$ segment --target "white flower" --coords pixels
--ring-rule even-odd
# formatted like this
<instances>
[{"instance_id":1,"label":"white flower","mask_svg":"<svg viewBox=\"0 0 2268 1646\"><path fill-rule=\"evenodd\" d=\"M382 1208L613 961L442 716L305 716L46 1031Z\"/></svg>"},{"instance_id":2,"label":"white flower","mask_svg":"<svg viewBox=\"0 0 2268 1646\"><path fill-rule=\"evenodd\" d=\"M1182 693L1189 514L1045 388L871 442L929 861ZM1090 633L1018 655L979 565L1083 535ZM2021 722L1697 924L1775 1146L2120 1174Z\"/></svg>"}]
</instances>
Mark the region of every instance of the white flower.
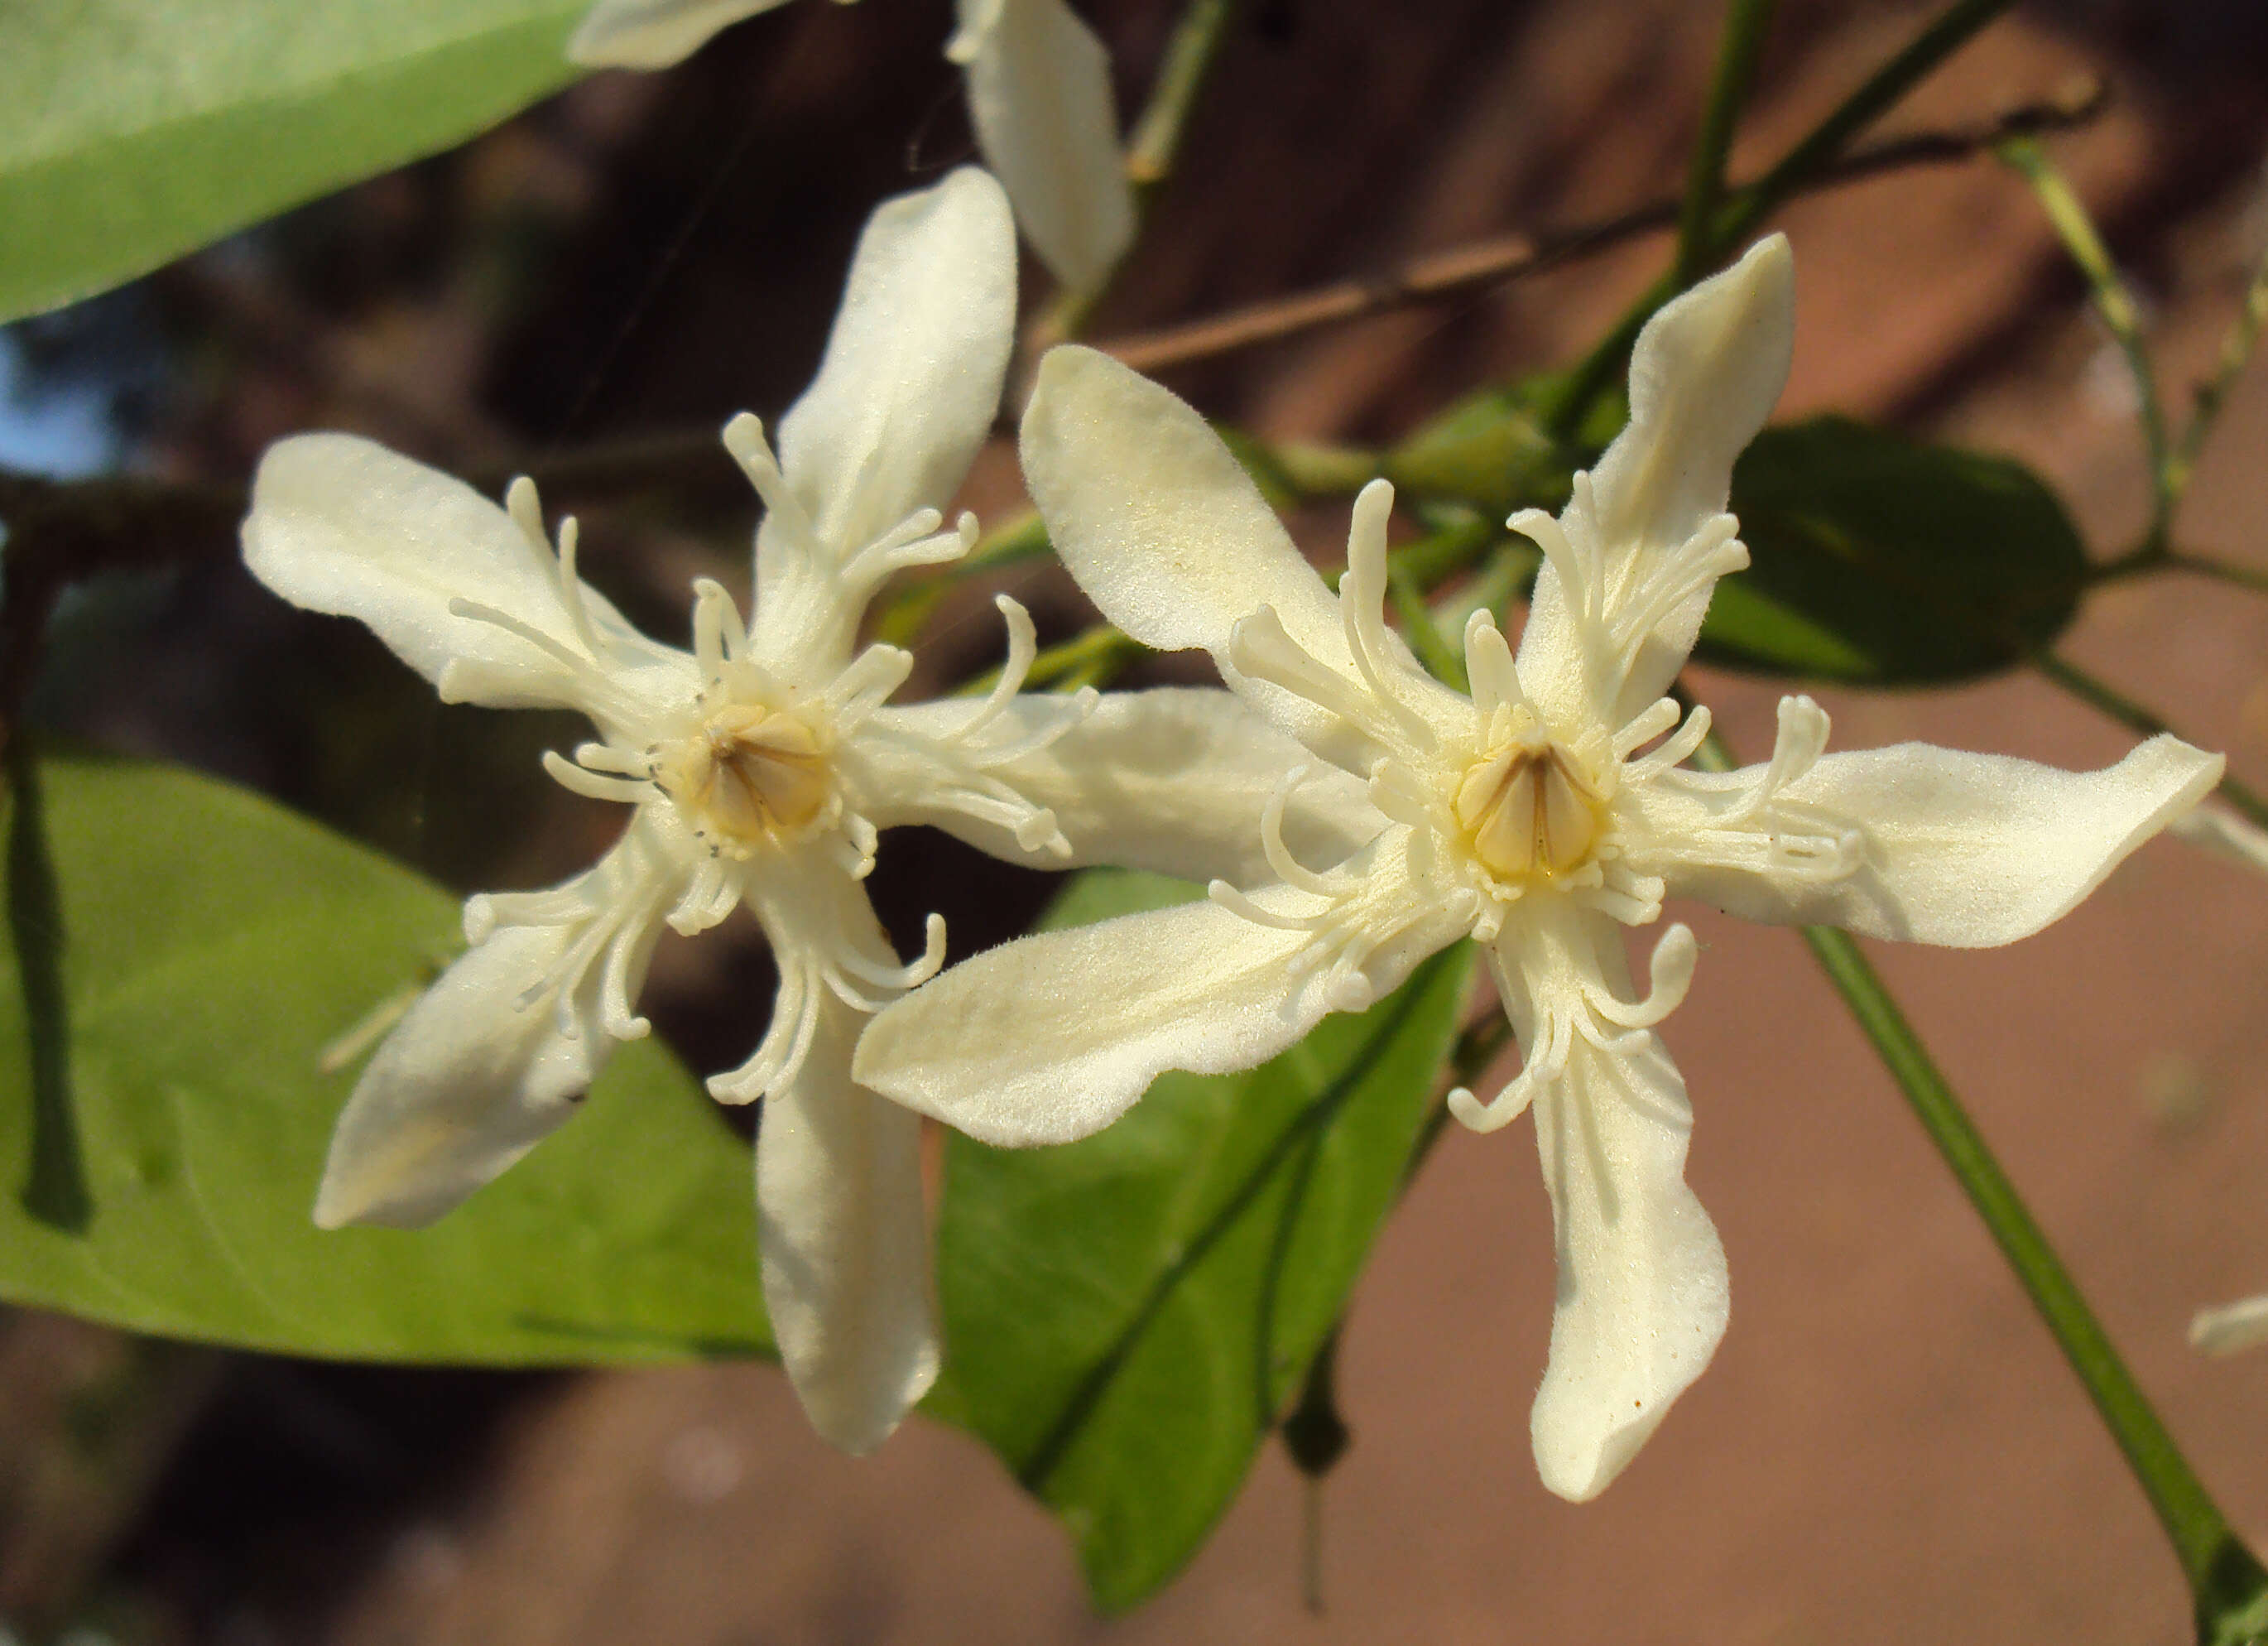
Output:
<instances>
[{"instance_id":1,"label":"white flower","mask_svg":"<svg viewBox=\"0 0 2268 1646\"><path fill-rule=\"evenodd\" d=\"M963 67L972 120L985 162L1002 180L1035 249L1060 283L1074 292L1093 289L1122 257L1135 236L1135 206L1120 153L1107 51L1064 0L958 0L959 24L946 53ZM569 56L584 64L656 70L681 61L727 25L784 4L784 0L600 0L569 42Z\"/></svg>"},{"instance_id":2,"label":"white flower","mask_svg":"<svg viewBox=\"0 0 2268 1646\"><path fill-rule=\"evenodd\" d=\"M464 912L470 949L423 995L375 1054L339 1122L316 1208L317 1222L426 1223L502 1171L569 1116L613 1043L648 1032L633 1008L660 926L697 934L745 904L768 934L781 977L770 1028L751 1060L709 1084L726 1102L766 1097L756 1165L765 1292L785 1363L816 1428L854 1452L880 1443L936 1371L915 1115L852 1082L850 1049L866 1015L939 968L943 926L932 916L925 954L906 964L891 950L862 887L881 829L928 822L1003 855L1063 863L1102 853L1172 873L1263 874L1248 825L1299 750L1213 690L1132 694L1078 727L1093 700L1015 696L1035 646L1030 620L1005 598L1011 658L988 699L889 705L912 661L890 645L855 646L863 606L894 569L958 558L975 539L973 516L946 531L939 516L992 422L1014 328L1014 243L1005 201L990 176L970 168L877 210L862 240L818 379L781 423L777 463L755 418L735 418L725 438L768 505L756 543L757 609L747 625L720 586L698 584L690 654L644 639L577 576L571 520L552 553L530 483L516 482L502 511L458 482L357 438L324 433L283 441L262 461L243 537L251 570L288 601L360 619L453 701L578 709L599 736L546 766L567 788L635 807L621 841L588 872L549 891L475 897ZM1167 835L1155 820L1185 809L1182 784L1242 797L1247 838ZM1322 849L1350 850L1361 796L1351 781L1302 819Z\"/></svg>"},{"instance_id":3,"label":"white flower","mask_svg":"<svg viewBox=\"0 0 2268 1646\"><path fill-rule=\"evenodd\" d=\"M2259 1295L2198 1311L2191 1320L2188 1336L2191 1346L2205 1353L2220 1355L2232 1354L2268 1342L2268 1295Z\"/></svg>"},{"instance_id":4,"label":"white flower","mask_svg":"<svg viewBox=\"0 0 2268 1646\"><path fill-rule=\"evenodd\" d=\"M1094 351L1060 348L1045 359L1022 434L1027 480L1064 561L1108 617L1152 646L1210 649L1229 685L1328 763L1366 779L1381 832L1346 861L1319 870L1270 837L1278 884L1246 895L1216 883L1211 901L1014 942L963 963L874 1020L854 1067L871 1086L994 1143L1062 1141L1108 1125L1166 1068L1222 1072L1251 1067L1292 1045L1329 1010L1362 1010L1429 954L1467 934L1482 943L1526 1057L1522 1073L1491 1103L1455 1091L1450 1107L1470 1127L1491 1131L1531 1105L1557 1223L1560 1279L1548 1371L1532 1413L1535 1457L1547 1486L1577 1501L1602 1490L1710 1359L1727 1321L1727 1268L1716 1230L1683 1179L1691 1116L1683 1081L1653 1030L1683 997L1697 953L1689 928L1671 925L1653 952L1648 988L1632 985L1619 926L1651 924L1675 895L1764 920L1831 923L1874 935L1964 946L2006 943L2060 917L2136 845L2213 786L2222 762L2163 736L2092 775L1916 744L1825 756L1826 717L1807 697L1785 698L1771 762L1722 777L1685 770L1709 723L1664 696L1692 645L1716 579L1747 564L1726 505L1733 459L1764 422L1786 374L1792 332L1792 260L1777 236L1656 315L1635 349L1630 424L1557 520L1534 511L1513 519L1546 552L1517 660L1485 611L1464 632L1470 698L1425 675L1381 618L1390 491L1376 483L1357 501L1345 576L1334 597L1201 418L1173 396Z\"/></svg>"}]
</instances>

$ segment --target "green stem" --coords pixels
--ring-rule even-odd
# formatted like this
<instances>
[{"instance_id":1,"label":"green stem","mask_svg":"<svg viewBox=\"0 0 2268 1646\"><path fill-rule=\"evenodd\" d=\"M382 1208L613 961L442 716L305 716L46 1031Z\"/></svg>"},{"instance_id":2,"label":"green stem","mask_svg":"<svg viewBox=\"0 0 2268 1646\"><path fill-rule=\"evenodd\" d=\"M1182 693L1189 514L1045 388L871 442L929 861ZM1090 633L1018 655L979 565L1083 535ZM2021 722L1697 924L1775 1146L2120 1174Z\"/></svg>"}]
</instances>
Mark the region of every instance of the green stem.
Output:
<instances>
[{"instance_id":1,"label":"green stem","mask_svg":"<svg viewBox=\"0 0 2268 1646\"><path fill-rule=\"evenodd\" d=\"M2230 1614L2256 1605L2268 1591L2268 1576L2236 1536L2129 1371L2081 1294L1980 1133L1853 939L1837 929L1807 926L1802 935L1888 1068L2026 1289L2128 1462L2176 1551L2194 1599L2200 1641L2220 1640Z\"/></svg>"},{"instance_id":2,"label":"green stem","mask_svg":"<svg viewBox=\"0 0 2268 1646\"><path fill-rule=\"evenodd\" d=\"M2239 1540L2124 1364L2072 1277L1874 969L1848 934L1830 927L1806 926L1801 934L2006 1257L2117 1442L2174 1547L2194 1599L2199 1642L2232 1641L2268 1597L2268 1574ZM1736 761L1723 742L1712 734L1695 758L1695 765L1712 772L1733 770Z\"/></svg>"},{"instance_id":3,"label":"green stem","mask_svg":"<svg viewBox=\"0 0 2268 1646\"><path fill-rule=\"evenodd\" d=\"M2043 677L2069 694L2143 736L2177 732L2159 714L2053 652L2043 648L2032 653L2031 664ZM2234 779L2224 777L2216 792L2220 797L2257 824L2268 829L2268 800Z\"/></svg>"},{"instance_id":4,"label":"green stem","mask_svg":"<svg viewBox=\"0 0 2268 1646\"><path fill-rule=\"evenodd\" d=\"M2086 207L2036 140L2017 137L1999 145L1999 158L2026 178L2073 261L2088 281L2094 306L2124 356L2136 391L2138 417L2144 436L2153 487L2153 515L2145 547L2165 543L2177 491L2172 481L2173 459L2154 374L2143 339L2140 310L2122 278Z\"/></svg>"},{"instance_id":5,"label":"green stem","mask_svg":"<svg viewBox=\"0 0 2268 1646\"><path fill-rule=\"evenodd\" d=\"M2264 250L2253 270L2236 317L2225 337L2214 375L2196 388L2191 417L2174 447L2167 469L2166 480L2176 503L2185 491L2200 454L2231 388L2245 366L2264 322L2268 324L2268 250Z\"/></svg>"},{"instance_id":6,"label":"green stem","mask_svg":"<svg viewBox=\"0 0 2268 1646\"><path fill-rule=\"evenodd\" d=\"M2157 563L2166 569L2182 571L2222 581L2257 593L2268 594L2268 569L2248 566L2189 551L2169 550L2157 557Z\"/></svg>"},{"instance_id":7,"label":"green stem","mask_svg":"<svg viewBox=\"0 0 2268 1646\"><path fill-rule=\"evenodd\" d=\"M1690 159L1679 224L1678 254L1674 277L1680 290L1698 279L1706 269L1715 250L1712 225L1722 196L1726 162L1741 107L1744 103L1776 6L1776 0L1729 0L1713 81Z\"/></svg>"},{"instance_id":8,"label":"green stem","mask_svg":"<svg viewBox=\"0 0 2268 1646\"><path fill-rule=\"evenodd\" d=\"M1948 56L2011 4L2014 0L1957 0L1859 86L1756 181L1733 194L1721 208L1710 233L1709 262L1724 247L1736 243L1771 212L1836 159L1849 143ZM1657 281L1572 372L1547 421L1552 434L1565 441L1581 427L1596 399L1622 373L1624 361L1647 317L1681 290L1673 269Z\"/></svg>"},{"instance_id":9,"label":"green stem","mask_svg":"<svg viewBox=\"0 0 2268 1646\"><path fill-rule=\"evenodd\" d=\"M1154 192L1174 172L1190 117L1223 47L1237 9L1234 0L1189 0L1167 43L1152 92L1127 146L1127 173L1138 191L1145 196Z\"/></svg>"}]
</instances>

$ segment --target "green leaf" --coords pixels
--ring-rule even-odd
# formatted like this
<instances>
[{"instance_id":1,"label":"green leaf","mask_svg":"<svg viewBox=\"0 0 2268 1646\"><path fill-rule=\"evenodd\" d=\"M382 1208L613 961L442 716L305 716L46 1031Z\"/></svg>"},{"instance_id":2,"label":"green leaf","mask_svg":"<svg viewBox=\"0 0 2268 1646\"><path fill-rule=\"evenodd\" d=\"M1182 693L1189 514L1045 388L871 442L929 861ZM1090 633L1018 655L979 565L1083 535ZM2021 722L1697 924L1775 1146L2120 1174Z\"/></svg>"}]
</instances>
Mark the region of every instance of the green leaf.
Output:
<instances>
[{"instance_id":1,"label":"green leaf","mask_svg":"<svg viewBox=\"0 0 2268 1646\"><path fill-rule=\"evenodd\" d=\"M1539 374L1513 383L1483 389L1458 401L1414 432L1385 458L1384 475L1411 498L1448 498L1476 505L1498 522L1513 510L1528 507L1558 508L1566 502L1574 469L1605 446L1627 418L1627 405L1618 393L1600 396L1573 447L1554 440L1543 420L1564 381L1564 374Z\"/></svg>"},{"instance_id":2,"label":"green leaf","mask_svg":"<svg viewBox=\"0 0 2268 1646\"><path fill-rule=\"evenodd\" d=\"M1922 443L1837 417L1764 431L1737 462L1730 501L1752 557L1751 568L1720 583L1700 638L1705 660L1770 673L1878 684L1933 683L1968 679L2018 663L2030 647L2052 640L2076 614L2088 569L2082 543L2054 492L2013 461Z\"/></svg>"},{"instance_id":3,"label":"green leaf","mask_svg":"<svg viewBox=\"0 0 2268 1646\"><path fill-rule=\"evenodd\" d=\"M7 0L0 37L0 321L52 306L100 291L291 205L461 141L576 77L563 44L589 0L388 0L384 4L322 4L302 0Z\"/></svg>"},{"instance_id":4,"label":"green leaf","mask_svg":"<svg viewBox=\"0 0 2268 1646\"><path fill-rule=\"evenodd\" d=\"M999 1152L952 1135L938 1260L956 1411L1072 1532L1096 1604L1113 1611L1138 1603L1186 1563L1235 1495L1261 1443L1334 1322L1392 1203L1454 1037L1470 961L1464 945L1429 960L1403 989L1359 1016L1332 1015L1292 1051L1253 1072L1222 1078L1167 1074L1125 1118L1092 1140L1057 1148ZM1187 899L1196 889L1152 876L1096 872L1074 880L1048 923L1066 926Z\"/></svg>"},{"instance_id":5,"label":"green leaf","mask_svg":"<svg viewBox=\"0 0 2268 1646\"><path fill-rule=\"evenodd\" d=\"M322 1052L387 1002L403 1004L458 946L454 901L417 876L243 791L174 769L89 757L23 761L11 749L8 895L11 942L0 958L0 1156L17 1180L0 1185L0 1297L166 1335L322 1356L503 1364L632 1362L769 1351L759 1294L748 1154L681 1067L649 1041L618 1052L580 1117L430 1230L316 1230L308 1218L331 1126L354 1071L320 1072Z\"/></svg>"}]
</instances>

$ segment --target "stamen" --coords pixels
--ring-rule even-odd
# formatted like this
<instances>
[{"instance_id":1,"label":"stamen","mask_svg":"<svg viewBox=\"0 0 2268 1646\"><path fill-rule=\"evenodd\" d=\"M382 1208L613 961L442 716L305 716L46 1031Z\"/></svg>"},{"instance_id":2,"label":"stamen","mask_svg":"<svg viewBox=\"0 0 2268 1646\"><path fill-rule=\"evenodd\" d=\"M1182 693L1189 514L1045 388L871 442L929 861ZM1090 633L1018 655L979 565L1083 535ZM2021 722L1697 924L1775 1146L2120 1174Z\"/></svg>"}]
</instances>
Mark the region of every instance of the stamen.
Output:
<instances>
[{"instance_id":1,"label":"stamen","mask_svg":"<svg viewBox=\"0 0 2268 1646\"><path fill-rule=\"evenodd\" d=\"M1398 668L1382 616L1387 590L1387 535L1394 494L1391 483L1381 478L1366 484L1356 499L1349 536L1349 562L1338 592L1344 635L1354 666L1371 692L1422 749L1432 749L1439 742L1430 724L1403 699L1388 677Z\"/></svg>"},{"instance_id":2,"label":"stamen","mask_svg":"<svg viewBox=\"0 0 2268 1646\"><path fill-rule=\"evenodd\" d=\"M1008 654L997 682L978 711L960 729L955 738L964 740L996 720L1020 691L1037 654L1035 627L1026 608L1005 594L996 594L994 603L1003 617L1008 638Z\"/></svg>"},{"instance_id":3,"label":"stamen","mask_svg":"<svg viewBox=\"0 0 2268 1646\"><path fill-rule=\"evenodd\" d=\"M549 559L552 546L544 528L537 486L530 476L521 475L514 477L506 487L504 501L507 513L526 540Z\"/></svg>"},{"instance_id":4,"label":"stamen","mask_svg":"<svg viewBox=\"0 0 2268 1646\"><path fill-rule=\"evenodd\" d=\"M1610 745L1613 761L1618 765L1627 759L1633 752L1679 723L1683 712L1675 700L1666 697L1658 699L1622 728L1614 737Z\"/></svg>"},{"instance_id":5,"label":"stamen","mask_svg":"<svg viewBox=\"0 0 2268 1646\"><path fill-rule=\"evenodd\" d=\"M828 685L821 696L833 716L839 734L854 728L902 684L911 672L914 660L909 653L895 646L879 642L868 646Z\"/></svg>"},{"instance_id":6,"label":"stamen","mask_svg":"<svg viewBox=\"0 0 2268 1646\"><path fill-rule=\"evenodd\" d=\"M914 988L933 977L942 968L946 945L946 922L941 915L932 912L925 919L925 946L923 955L911 963L895 966L880 966L847 947L835 957L835 963L845 971L880 988L902 992Z\"/></svg>"},{"instance_id":7,"label":"stamen","mask_svg":"<svg viewBox=\"0 0 2268 1646\"><path fill-rule=\"evenodd\" d=\"M1649 990L1643 1000L1633 1004L1621 1000L1604 989L1586 985L1583 993L1594 1014L1627 1030L1645 1031L1661 1022L1683 1003L1690 986L1697 958L1697 944L1690 928L1680 922L1666 929L1649 958Z\"/></svg>"},{"instance_id":8,"label":"stamen","mask_svg":"<svg viewBox=\"0 0 2268 1646\"><path fill-rule=\"evenodd\" d=\"M723 432L723 443L742 469L765 505L768 519L794 538L807 552L817 539L811 518L793 494L765 438L760 418L743 411L729 421Z\"/></svg>"},{"instance_id":9,"label":"stamen","mask_svg":"<svg viewBox=\"0 0 2268 1646\"><path fill-rule=\"evenodd\" d=\"M1305 917L1281 914L1265 908L1224 880L1215 879L1207 883L1207 897L1214 903L1253 924L1281 931L1321 931L1327 926L1336 910L1328 909Z\"/></svg>"},{"instance_id":10,"label":"stamen","mask_svg":"<svg viewBox=\"0 0 2268 1646\"><path fill-rule=\"evenodd\" d=\"M659 932L649 908L619 932L608 948L600 992L601 1026L609 1037L621 1042L644 1037L652 1031L649 1019L636 1014L631 998L634 974L640 981Z\"/></svg>"},{"instance_id":11,"label":"stamen","mask_svg":"<svg viewBox=\"0 0 2268 1646\"><path fill-rule=\"evenodd\" d=\"M528 643L564 666L578 680L590 670L590 660L578 655L560 642L519 618L485 604L458 597L449 601L447 609L453 616L489 624Z\"/></svg>"},{"instance_id":12,"label":"stamen","mask_svg":"<svg viewBox=\"0 0 2268 1646\"><path fill-rule=\"evenodd\" d=\"M1625 780L1640 780L1679 765L1688 759L1706 739L1712 724L1712 713L1706 705L1696 705L1687 717L1683 727L1659 747L1628 763L1624 773Z\"/></svg>"},{"instance_id":13,"label":"stamen","mask_svg":"<svg viewBox=\"0 0 2268 1646\"><path fill-rule=\"evenodd\" d=\"M1293 767L1276 786L1263 809L1261 825L1263 855L1280 881L1314 896L1329 897L1336 896L1326 878L1300 863L1291 853L1284 838L1282 830L1284 816L1289 795L1310 775L1310 768L1304 764Z\"/></svg>"},{"instance_id":14,"label":"stamen","mask_svg":"<svg viewBox=\"0 0 2268 1646\"><path fill-rule=\"evenodd\" d=\"M1273 606L1264 605L1233 626L1229 646L1229 661L1241 674L1282 687L1388 746L1400 742L1397 727L1377 713L1377 699L1359 690L1336 672L1319 661L1289 636Z\"/></svg>"},{"instance_id":15,"label":"stamen","mask_svg":"<svg viewBox=\"0 0 2268 1646\"><path fill-rule=\"evenodd\" d=\"M571 763L553 750L545 750L541 757L543 770L556 781L572 793L600 801L637 804L653 798L654 789L650 782L595 773Z\"/></svg>"},{"instance_id":16,"label":"stamen","mask_svg":"<svg viewBox=\"0 0 2268 1646\"><path fill-rule=\"evenodd\" d=\"M1485 607L1476 609L1467 620L1463 638L1467 671L1476 707L1492 729L1496 718L1508 709L1526 708L1527 705L1510 648L1491 612Z\"/></svg>"},{"instance_id":17,"label":"stamen","mask_svg":"<svg viewBox=\"0 0 2268 1646\"><path fill-rule=\"evenodd\" d=\"M1521 1071L1490 1101L1483 1104L1468 1088L1454 1088L1445 1099L1452 1115L1471 1131L1484 1135L1504 1128L1528 1109L1538 1089L1562 1078L1572 1049L1572 1035L1557 1013L1544 1016L1543 1045L1528 1049Z\"/></svg>"},{"instance_id":18,"label":"stamen","mask_svg":"<svg viewBox=\"0 0 2268 1646\"><path fill-rule=\"evenodd\" d=\"M703 678L712 686L721 682L726 665L739 660L743 633L739 609L728 592L714 579L703 578L695 581L696 598L693 615L695 655Z\"/></svg>"}]
</instances>

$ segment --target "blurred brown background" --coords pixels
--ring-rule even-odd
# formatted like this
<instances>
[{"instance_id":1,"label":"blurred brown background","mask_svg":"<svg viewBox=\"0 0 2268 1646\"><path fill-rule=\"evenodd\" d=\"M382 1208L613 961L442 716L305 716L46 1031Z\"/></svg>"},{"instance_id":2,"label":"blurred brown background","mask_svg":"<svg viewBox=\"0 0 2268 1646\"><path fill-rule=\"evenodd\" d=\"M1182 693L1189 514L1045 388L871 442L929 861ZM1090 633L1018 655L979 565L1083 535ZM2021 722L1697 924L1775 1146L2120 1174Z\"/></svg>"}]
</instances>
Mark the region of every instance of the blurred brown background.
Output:
<instances>
[{"instance_id":1,"label":"blurred brown background","mask_svg":"<svg viewBox=\"0 0 2268 1646\"><path fill-rule=\"evenodd\" d=\"M1582 1509L1546 1495L1528 1459L1527 1407L1543 1362L1551 1288L1549 1214L1525 1133L1448 1138L1390 1229L1358 1297L1341 1374L1355 1445L1326 1491L1328 1613L1300 1606L1300 1487L1276 1450L1187 1576L1130 1619L1091 1617L1065 1541L972 1440L918 1421L863 1463L819 1444L769 1368L517 1377L333 1367L173 1349L20 1314L0 1330L0 1607L85 1620L78 1641L477 1645L1065 1641L2166 1642L2186 1638L2181 1584L2138 1493L1969 1210L1794 938L1706 916L1695 992L1668 1031L1699 1113L1691 1172L1730 1249L1738 1305L1718 1361L1621 1482ZM969 154L943 0L791 6L733 31L669 77L601 76L465 149L320 203L124 292L11 332L26 407L92 404L130 464L240 481L269 440L306 427L353 427L465 472L784 409L814 367L851 240L870 205ZM2006 952L1877 951L1888 975L2240 1529L2268 1538L2268 1356L2207 1362L2182 1343L2191 1308L2268 1284L2268 882L2161 841L2060 926ZM1494 233L1580 224L1676 188L1720 11L1668 0L1253 0L1191 134L1186 163L1096 335L1172 321ZM49 725L248 780L463 886L538 883L585 862L615 821L551 789L534 761L564 726L442 708L357 629L290 612L231 567L91 587L65 612L38 705ZM2026 189L1987 160L1808 199L1785 215L1801 271L1798 359L1784 413L1836 408L2023 456L2063 489L2098 553L2120 548L2143 520L2144 475L2117 366ZM2247 0L2024 8L1931 79L1884 129L1971 123L2095 75L2114 91L2110 112L2054 147L2149 304L2169 400L2205 370L2268 226L2268 11ZM1208 411L1277 436L1386 441L1463 389L1569 358L1660 265L1660 239L1516 286L1181 371L1171 380ZM2069 650L2268 780L2268 602L2168 579L2100 594ZM713 458L659 496L554 490L586 513L585 571L662 636L681 635L690 575L738 578L754 503ZM1917 737L2084 765L2113 760L2131 739L2038 681L2018 677L1955 693L1826 696L1842 747ZM1749 172L1829 107L1928 14L1911 4L1787 0L1734 163ZM755 1040L770 966L752 935L664 952L653 1015L695 1068L728 1067ZM939 907L962 948L1012 932L1047 886L928 838L891 839L875 884L902 934ZM2199 477L2183 537L2228 557L2268 565L2268 365L2241 388ZM1116 52L1123 105L1137 107L1175 11L1167 0L1103 0L1087 9ZM924 642L932 680L990 660L998 623L972 592ZM1773 688L1723 677L1702 682L1736 748L1769 743ZM1084 620L1068 586L1040 572L1011 581L1051 636ZM1005 443L982 461L967 500L997 520L1019 501ZM1326 552L1344 519L1303 521Z\"/></svg>"}]
</instances>

